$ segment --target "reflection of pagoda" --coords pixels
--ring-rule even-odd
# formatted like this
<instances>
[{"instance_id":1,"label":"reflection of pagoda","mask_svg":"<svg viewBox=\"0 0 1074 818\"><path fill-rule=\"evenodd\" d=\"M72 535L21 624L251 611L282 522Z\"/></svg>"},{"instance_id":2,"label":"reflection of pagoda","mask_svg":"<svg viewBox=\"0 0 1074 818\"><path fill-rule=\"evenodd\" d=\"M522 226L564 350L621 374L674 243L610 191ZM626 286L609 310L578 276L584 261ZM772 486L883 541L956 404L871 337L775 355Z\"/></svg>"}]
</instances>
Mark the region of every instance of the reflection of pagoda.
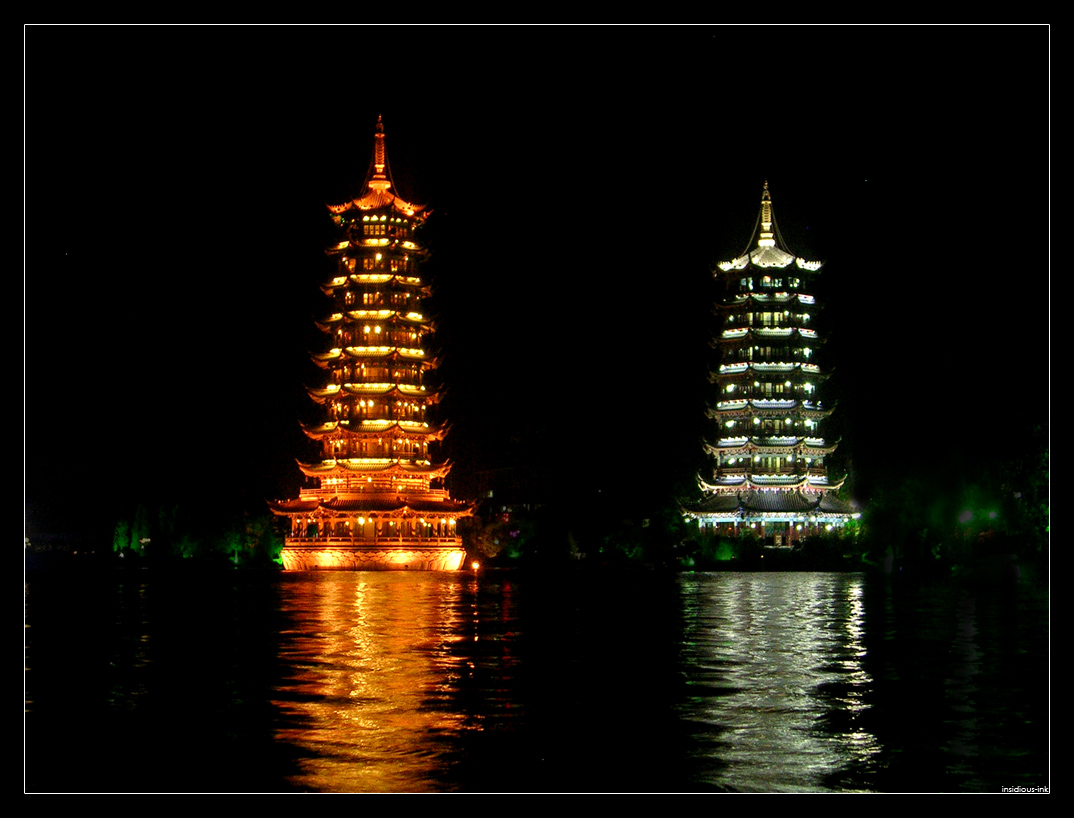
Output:
<instances>
[{"instance_id":1,"label":"reflection of pagoda","mask_svg":"<svg viewBox=\"0 0 1074 818\"><path fill-rule=\"evenodd\" d=\"M714 426L705 446L713 471L698 477L705 498L685 511L711 533L738 535L744 529L778 544L787 544L830 527L842 525L852 516L852 508L832 494L844 481L829 482L825 460L837 447L821 437L820 426L833 410L817 400L817 390L826 378L816 363L816 352L822 341L815 328L817 308L812 286L821 264L792 256L781 247L766 183L762 196L759 235L756 247L731 261L720 263L714 274L722 289L716 310L720 323L714 345L719 351L719 367L710 375L717 388L716 404L708 413Z\"/></svg>"},{"instance_id":2,"label":"reflection of pagoda","mask_svg":"<svg viewBox=\"0 0 1074 818\"><path fill-rule=\"evenodd\" d=\"M429 377L437 364L425 348L433 327L422 306L430 290L420 276L419 265L426 253L415 235L428 213L395 195L385 152L383 128L378 119L373 160L363 188L357 198L328 208L339 231L339 242L326 251L336 264L335 275L321 287L332 301L329 315L317 325L328 335L327 350L313 358L326 375L322 385L308 390L314 401L323 407L323 422L303 429L322 448L320 461L299 466L319 487L302 489L299 499L272 503L272 510L291 519L291 530L282 554L286 569L374 569L457 570L465 555L456 528L456 518L470 514L470 506L451 500L442 482L450 466L431 462L430 444L442 439L446 430L427 414L439 397Z\"/></svg>"}]
</instances>

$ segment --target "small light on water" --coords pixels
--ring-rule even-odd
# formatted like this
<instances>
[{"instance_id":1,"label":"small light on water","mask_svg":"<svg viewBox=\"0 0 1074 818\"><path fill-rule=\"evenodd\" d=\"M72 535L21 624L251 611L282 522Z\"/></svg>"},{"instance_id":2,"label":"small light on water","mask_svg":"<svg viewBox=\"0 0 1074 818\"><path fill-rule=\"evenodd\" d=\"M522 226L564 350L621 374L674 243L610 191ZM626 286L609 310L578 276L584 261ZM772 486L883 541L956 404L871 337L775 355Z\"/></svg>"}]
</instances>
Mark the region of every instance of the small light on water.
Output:
<instances>
[{"instance_id":1,"label":"small light on water","mask_svg":"<svg viewBox=\"0 0 1074 818\"><path fill-rule=\"evenodd\" d=\"M473 561L471 566L474 571L476 571L480 568L480 564L477 560Z\"/></svg>"}]
</instances>

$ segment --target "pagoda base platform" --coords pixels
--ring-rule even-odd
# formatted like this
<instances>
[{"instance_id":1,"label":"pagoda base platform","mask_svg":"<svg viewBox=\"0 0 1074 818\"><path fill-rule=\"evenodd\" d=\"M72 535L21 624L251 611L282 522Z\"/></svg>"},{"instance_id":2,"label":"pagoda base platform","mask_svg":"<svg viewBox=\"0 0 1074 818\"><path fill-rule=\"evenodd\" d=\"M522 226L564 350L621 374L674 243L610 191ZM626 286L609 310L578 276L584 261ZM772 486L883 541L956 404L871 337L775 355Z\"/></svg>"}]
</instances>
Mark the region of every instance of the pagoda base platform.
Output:
<instances>
[{"instance_id":1,"label":"pagoda base platform","mask_svg":"<svg viewBox=\"0 0 1074 818\"><path fill-rule=\"evenodd\" d=\"M462 565L467 552L460 546L417 547L405 546L360 546L325 544L313 545L288 541L281 553L285 571L339 570L350 571L457 571Z\"/></svg>"}]
</instances>

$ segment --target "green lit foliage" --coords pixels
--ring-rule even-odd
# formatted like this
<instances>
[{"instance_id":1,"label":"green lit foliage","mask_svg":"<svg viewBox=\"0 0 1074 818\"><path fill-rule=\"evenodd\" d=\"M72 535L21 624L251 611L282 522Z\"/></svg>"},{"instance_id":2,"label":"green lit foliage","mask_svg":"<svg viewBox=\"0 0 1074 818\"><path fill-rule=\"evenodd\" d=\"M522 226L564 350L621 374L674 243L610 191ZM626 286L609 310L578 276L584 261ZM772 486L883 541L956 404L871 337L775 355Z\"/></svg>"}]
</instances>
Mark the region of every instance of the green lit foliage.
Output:
<instances>
[{"instance_id":1,"label":"green lit foliage","mask_svg":"<svg viewBox=\"0 0 1074 818\"><path fill-rule=\"evenodd\" d=\"M833 528L830 532L808 536L800 542L794 555L801 566L817 570L861 569L860 555L848 554L847 544L838 534L839 529Z\"/></svg>"},{"instance_id":2,"label":"green lit foliage","mask_svg":"<svg viewBox=\"0 0 1074 818\"><path fill-rule=\"evenodd\" d=\"M632 564L643 564L653 567L670 567L679 565L688 551L682 544L694 531L683 519L679 505L672 500L635 498L616 501L607 501L602 505L594 505L593 513L589 515L588 526L575 526L583 553L599 557L602 562Z\"/></svg>"},{"instance_id":3,"label":"green lit foliage","mask_svg":"<svg viewBox=\"0 0 1074 818\"><path fill-rule=\"evenodd\" d=\"M867 544L863 535L863 527L861 518L847 520L843 525L835 527L821 535L821 538L827 542L832 552L839 554L846 565L860 567L867 550Z\"/></svg>"},{"instance_id":4,"label":"green lit foliage","mask_svg":"<svg viewBox=\"0 0 1074 818\"><path fill-rule=\"evenodd\" d=\"M643 560L646 554L645 542L643 536L644 530L641 525L630 519L620 519L603 538L599 551L602 558L614 562L627 562Z\"/></svg>"},{"instance_id":5,"label":"green lit foliage","mask_svg":"<svg viewBox=\"0 0 1074 818\"><path fill-rule=\"evenodd\" d=\"M132 513L117 520L113 535L113 551L127 558L134 558L147 564L157 564L180 560L210 565L241 567L270 567L282 565L281 555L284 539L278 520L270 514L244 516L230 520L185 515L178 506L160 506L153 509L139 504Z\"/></svg>"},{"instance_id":6,"label":"green lit foliage","mask_svg":"<svg viewBox=\"0 0 1074 818\"><path fill-rule=\"evenodd\" d=\"M150 523L150 517L147 507L140 503L136 508L133 522L131 530L131 549L137 553L143 554L152 541L152 533Z\"/></svg>"},{"instance_id":7,"label":"green lit foliage","mask_svg":"<svg viewBox=\"0 0 1074 818\"><path fill-rule=\"evenodd\" d=\"M736 558L736 541L725 537L719 537L711 540L702 549L702 553L706 561L723 562L728 562Z\"/></svg>"},{"instance_id":8,"label":"green lit foliage","mask_svg":"<svg viewBox=\"0 0 1074 818\"><path fill-rule=\"evenodd\" d=\"M487 521L477 516L460 519L458 529L468 553L484 560L515 560L521 555L525 539L522 532L523 527L519 521L495 517Z\"/></svg>"},{"instance_id":9,"label":"green lit foliage","mask_svg":"<svg viewBox=\"0 0 1074 818\"><path fill-rule=\"evenodd\" d=\"M744 568L750 567L762 554L762 546L759 540L750 532L743 531L739 536L703 536L694 548L690 550L689 561L694 569L701 570Z\"/></svg>"},{"instance_id":10,"label":"green lit foliage","mask_svg":"<svg viewBox=\"0 0 1074 818\"><path fill-rule=\"evenodd\" d=\"M129 549L131 541L130 524L128 519L122 518L116 524L113 536L113 551L117 553L122 553L125 549Z\"/></svg>"},{"instance_id":11,"label":"green lit foliage","mask_svg":"<svg viewBox=\"0 0 1074 818\"><path fill-rule=\"evenodd\" d=\"M259 567L282 566L282 559L281 555L284 543L284 537L281 531L281 521L269 514L244 517L242 551L240 557L244 564L250 567Z\"/></svg>"},{"instance_id":12,"label":"green lit foliage","mask_svg":"<svg viewBox=\"0 0 1074 818\"><path fill-rule=\"evenodd\" d=\"M237 566L244 549L242 532L234 528L222 532L215 542L215 546L217 553L230 563Z\"/></svg>"},{"instance_id":13,"label":"green lit foliage","mask_svg":"<svg viewBox=\"0 0 1074 818\"><path fill-rule=\"evenodd\" d=\"M882 487L868 503L863 520L863 540L869 545L868 561L882 565L886 556L893 565L942 573L955 573L975 561L1006 552L1021 559L1042 557L1047 551L1049 510L1048 502L1049 456L1043 430L1037 429L1013 455L993 460L965 475L948 473L922 475Z\"/></svg>"},{"instance_id":14,"label":"green lit foliage","mask_svg":"<svg viewBox=\"0 0 1074 818\"><path fill-rule=\"evenodd\" d=\"M194 558L198 555L199 547L199 539L188 533L184 533L177 536L174 545L174 549L177 556L183 559L190 559Z\"/></svg>"},{"instance_id":15,"label":"green lit foliage","mask_svg":"<svg viewBox=\"0 0 1074 818\"><path fill-rule=\"evenodd\" d=\"M1025 442L1025 453L1009 462L998 473L991 475L993 483L998 486L998 513L1003 516L997 526L1003 531L1020 538L1026 550L1040 555L1046 551L1050 530L1049 490L1050 486L1050 454L1045 430L1041 427L1036 427Z\"/></svg>"},{"instance_id":16,"label":"green lit foliage","mask_svg":"<svg viewBox=\"0 0 1074 818\"><path fill-rule=\"evenodd\" d=\"M232 521L221 529L212 539L213 558L235 567L256 568L282 567L281 554L285 538L279 529L279 523L276 518L268 514L262 515L246 515Z\"/></svg>"},{"instance_id":17,"label":"green lit foliage","mask_svg":"<svg viewBox=\"0 0 1074 818\"><path fill-rule=\"evenodd\" d=\"M130 555L141 556L152 541L153 534L150 524L151 517L145 505L139 504L134 509L132 514L117 521L113 535L113 551L123 556Z\"/></svg>"}]
</instances>

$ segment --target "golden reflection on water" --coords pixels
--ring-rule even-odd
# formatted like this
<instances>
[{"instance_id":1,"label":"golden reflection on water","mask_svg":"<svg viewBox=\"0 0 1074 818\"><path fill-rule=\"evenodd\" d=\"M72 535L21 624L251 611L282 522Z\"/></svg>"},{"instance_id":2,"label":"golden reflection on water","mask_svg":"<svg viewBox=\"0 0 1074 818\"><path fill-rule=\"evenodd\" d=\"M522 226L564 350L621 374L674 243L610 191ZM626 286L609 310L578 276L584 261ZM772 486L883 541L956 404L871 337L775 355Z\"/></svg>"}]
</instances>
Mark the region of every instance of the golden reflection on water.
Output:
<instances>
[{"instance_id":1,"label":"golden reflection on water","mask_svg":"<svg viewBox=\"0 0 1074 818\"><path fill-rule=\"evenodd\" d=\"M449 651L450 643L463 638L459 610L461 587L457 581L437 582L418 574L357 572L305 578L292 584L293 595L284 600L298 627L284 636L292 650L288 658L297 671L281 692L285 700L276 703L290 715L289 724L278 732L279 739L304 749L310 756L301 762L303 774L296 783L305 789L326 792L432 791L438 788L430 773L436 766L437 736L464 728L461 714L435 706L435 689L447 684L458 668Z\"/></svg>"}]
</instances>

